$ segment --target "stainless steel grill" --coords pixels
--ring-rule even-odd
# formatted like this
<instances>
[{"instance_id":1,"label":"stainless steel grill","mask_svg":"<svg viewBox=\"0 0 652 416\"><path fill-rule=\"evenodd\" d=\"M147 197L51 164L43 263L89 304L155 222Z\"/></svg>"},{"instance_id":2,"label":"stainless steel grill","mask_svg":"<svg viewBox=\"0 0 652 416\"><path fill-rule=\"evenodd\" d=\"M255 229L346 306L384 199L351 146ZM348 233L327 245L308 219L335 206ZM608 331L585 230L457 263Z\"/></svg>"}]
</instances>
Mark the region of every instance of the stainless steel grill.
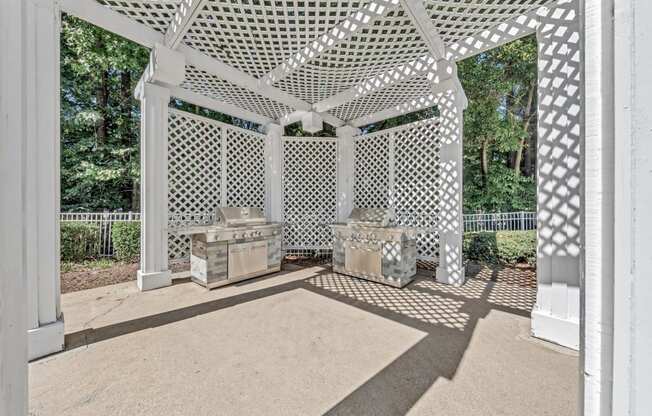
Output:
<instances>
[{"instance_id":1,"label":"stainless steel grill","mask_svg":"<svg viewBox=\"0 0 652 416\"><path fill-rule=\"evenodd\" d=\"M354 208L345 224L334 224L333 270L337 272L398 287L403 287L413 280L416 273L416 238L418 229L394 226L394 212L390 209L373 208L369 209Z\"/></svg>"},{"instance_id":2,"label":"stainless steel grill","mask_svg":"<svg viewBox=\"0 0 652 416\"><path fill-rule=\"evenodd\" d=\"M252 207L217 207L215 214L215 221L213 225L192 226L177 230L178 234L191 235L191 276L192 280L208 288L213 288L274 272L279 271L281 266L282 223L268 222L260 209Z\"/></svg>"}]
</instances>

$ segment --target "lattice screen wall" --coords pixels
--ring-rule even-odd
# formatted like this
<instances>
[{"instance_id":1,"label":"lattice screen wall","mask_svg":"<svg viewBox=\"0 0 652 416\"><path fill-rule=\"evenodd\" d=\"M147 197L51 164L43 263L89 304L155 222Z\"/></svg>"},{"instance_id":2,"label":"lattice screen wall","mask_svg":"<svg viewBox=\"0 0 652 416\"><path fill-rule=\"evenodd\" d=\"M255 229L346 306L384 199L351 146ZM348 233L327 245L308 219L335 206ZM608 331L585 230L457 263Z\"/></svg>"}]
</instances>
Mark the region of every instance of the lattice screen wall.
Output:
<instances>
[{"instance_id":1,"label":"lattice screen wall","mask_svg":"<svg viewBox=\"0 0 652 416\"><path fill-rule=\"evenodd\" d=\"M221 205L265 207L265 182L264 135L170 108L169 112L168 173L168 200L169 226L173 228L180 225L209 223L213 221L213 212L216 207ZM169 255L171 259L187 258L189 254L189 238L169 234L168 241Z\"/></svg>"},{"instance_id":2,"label":"lattice screen wall","mask_svg":"<svg viewBox=\"0 0 652 416\"><path fill-rule=\"evenodd\" d=\"M301 138L283 137L283 215L286 226L284 233L286 250L291 251L332 248L332 232L329 225L337 220L337 139L323 138Z\"/></svg>"},{"instance_id":3,"label":"lattice screen wall","mask_svg":"<svg viewBox=\"0 0 652 416\"><path fill-rule=\"evenodd\" d=\"M439 157L441 145L441 136L438 119L429 119L373 134L358 136L355 140L354 205L358 207L391 207L395 210L397 221L400 225L436 229L439 219L441 176ZM438 256L438 233L434 232L421 234L418 239L418 257L423 260L436 260Z\"/></svg>"}]
</instances>

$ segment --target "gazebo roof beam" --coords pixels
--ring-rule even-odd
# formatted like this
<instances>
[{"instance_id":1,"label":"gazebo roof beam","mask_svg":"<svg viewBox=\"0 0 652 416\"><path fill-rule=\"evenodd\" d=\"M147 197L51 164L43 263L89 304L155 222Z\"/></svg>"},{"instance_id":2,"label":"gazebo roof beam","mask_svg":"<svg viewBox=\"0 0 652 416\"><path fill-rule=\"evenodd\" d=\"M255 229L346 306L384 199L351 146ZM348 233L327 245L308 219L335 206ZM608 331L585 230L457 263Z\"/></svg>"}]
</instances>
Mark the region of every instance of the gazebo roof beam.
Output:
<instances>
[{"instance_id":1,"label":"gazebo roof beam","mask_svg":"<svg viewBox=\"0 0 652 416\"><path fill-rule=\"evenodd\" d=\"M93 0L62 0L62 10L102 28L125 37L148 48L153 48L156 43L164 44L165 40L164 35L121 14ZM181 43L176 50L184 55L187 63L219 78L260 95L298 110L312 111L312 105L270 85L262 85L259 80L212 57ZM346 124L341 120L329 114L320 114L327 123L337 127Z\"/></svg>"},{"instance_id":2,"label":"gazebo roof beam","mask_svg":"<svg viewBox=\"0 0 652 416\"><path fill-rule=\"evenodd\" d=\"M388 71L366 80L356 86L325 99L313 105L314 111L323 112L328 111L341 105L396 84L401 83L413 78L425 76L433 82L440 82L453 76L457 71L455 62L452 63L444 59L438 60L430 56L423 56L421 58L399 66Z\"/></svg>"},{"instance_id":3,"label":"gazebo roof beam","mask_svg":"<svg viewBox=\"0 0 652 416\"><path fill-rule=\"evenodd\" d=\"M392 10L398 8L400 4L400 0L372 0L359 10L319 37L305 46L266 75L260 79L261 84L271 85L283 79L295 70L310 60L315 58L342 42L361 30L372 25L376 19L384 16Z\"/></svg>"},{"instance_id":4,"label":"gazebo roof beam","mask_svg":"<svg viewBox=\"0 0 652 416\"><path fill-rule=\"evenodd\" d=\"M437 60L446 59L446 47L445 43L438 33L437 29L428 15L427 11L423 3L423 0L401 0L401 3L421 37L426 44L432 56Z\"/></svg>"},{"instance_id":5,"label":"gazebo roof beam","mask_svg":"<svg viewBox=\"0 0 652 416\"><path fill-rule=\"evenodd\" d=\"M148 48L152 48L157 43L163 43L163 36L157 31L139 23L122 14L111 9L93 0L60 0L61 8L64 12L79 18L92 24L124 37L132 41Z\"/></svg>"},{"instance_id":6,"label":"gazebo roof beam","mask_svg":"<svg viewBox=\"0 0 652 416\"><path fill-rule=\"evenodd\" d=\"M234 117L263 125L274 123L274 120L262 115L241 108L231 104L208 97L180 87L172 86L168 86L170 89L171 96L192 104L196 105Z\"/></svg>"},{"instance_id":7,"label":"gazebo roof beam","mask_svg":"<svg viewBox=\"0 0 652 416\"><path fill-rule=\"evenodd\" d=\"M436 61L433 57L425 56L411 62L404 64L366 80L359 84L349 89L325 99L313 105L315 111L324 112L359 98L415 77L426 75L433 79L436 73L441 73L437 68L435 72L433 66L441 66L446 64L447 60ZM507 22L502 23L491 29L482 31L473 36L461 40L449 46L446 52L446 57L450 63L450 69L455 66L455 61L459 61L493 48L534 33L538 25L537 13L540 7L526 14L517 17Z\"/></svg>"},{"instance_id":8,"label":"gazebo roof beam","mask_svg":"<svg viewBox=\"0 0 652 416\"><path fill-rule=\"evenodd\" d=\"M209 0L182 0L165 34L165 45L174 50L183 40L187 32L191 27L194 20L201 11L208 1Z\"/></svg>"},{"instance_id":9,"label":"gazebo roof beam","mask_svg":"<svg viewBox=\"0 0 652 416\"><path fill-rule=\"evenodd\" d=\"M499 24L489 29L481 31L473 35L458 41L448 46L446 59L459 61L505 44L534 33L539 25L539 21L537 14L541 6L531 11Z\"/></svg>"}]
</instances>

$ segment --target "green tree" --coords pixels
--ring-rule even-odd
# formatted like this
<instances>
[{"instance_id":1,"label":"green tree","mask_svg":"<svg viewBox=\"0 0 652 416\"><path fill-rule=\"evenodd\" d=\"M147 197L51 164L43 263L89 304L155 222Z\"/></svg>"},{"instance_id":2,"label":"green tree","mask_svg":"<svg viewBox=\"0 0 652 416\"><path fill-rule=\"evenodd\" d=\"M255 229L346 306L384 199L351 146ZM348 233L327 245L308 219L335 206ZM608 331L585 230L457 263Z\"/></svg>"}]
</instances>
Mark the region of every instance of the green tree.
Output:
<instances>
[{"instance_id":1,"label":"green tree","mask_svg":"<svg viewBox=\"0 0 652 416\"><path fill-rule=\"evenodd\" d=\"M488 212L535 209L535 193L534 169L536 144L536 41L534 37L528 37L476 56L459 63L458 73L469 101L464 120L464 208L466 212L484 211Z\"/></svg>"},{"instance_id":2,"label":"green tree","mask_svg":"<svg viewBox=\"0 0 652 416\"><path fill-rule=\"evenodd\" d=\"M144 48L71 16L64 15L62 23L61 44L61 168L62 210L139 210L139 106L133 95L134 87L148 61L149 52Z\"/></svg>"}]
</instances>

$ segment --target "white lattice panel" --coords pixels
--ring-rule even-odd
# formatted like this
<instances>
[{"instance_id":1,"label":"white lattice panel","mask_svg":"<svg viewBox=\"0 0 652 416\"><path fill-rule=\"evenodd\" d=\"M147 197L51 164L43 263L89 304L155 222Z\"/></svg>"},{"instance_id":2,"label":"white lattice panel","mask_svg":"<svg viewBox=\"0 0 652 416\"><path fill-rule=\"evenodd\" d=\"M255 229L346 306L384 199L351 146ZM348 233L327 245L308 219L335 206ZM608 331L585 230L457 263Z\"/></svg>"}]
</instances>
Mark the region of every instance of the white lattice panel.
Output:
<instances>
[{"instance_id":1,"label":"white lattice panel","mask_svg":"<svg viewBox=\"0 0 652 416\"><path fill-rule=\"evenodd\" d=\"M168 196L169 226L173 228L181 225L209 223L213 221L214 209L225 201L228 206L255 206L265 209L265 177L264 138L261 134L174 109L169 109L168 178ZM176 259L188 258L189 253L189 239L183 236L169 235L169 258Z\"/></svg>"},{"instance_id":2,"label":"white lattice panel","mask_svg":"<svg viewBox=\"0 0 652 416\"><path fill-rule=\"evenodd\" d=\"M335 139L313 138L296 138L284 137L283 142L283 214L286 227L284 231L286 249L301 249L332 248L332 234L330 226L337 218L337 143Z\"/></svg>"},{"instance_id":3,"label":"white lattice panel","mask_svg":"<svg viewBox=\"0 0 652 416\"><path fill-rule=\"evenodd\" d=\"M265 136L239 128L232 127L227 129L227 173L226 178L227 184L226 188L227 192L226 205L231 206L245 206L258 207L265 211Z\"/></svg>"},{"instance_id":4,"label":"white lattice panel","mask_svg":"<svg viewBox=\"0 0 652 416\"><path fill-rule=\"evenodd\" d=\"M134 1L120 0L98 0L99 3L106 5L115 10L137 21L162 33L165 33L171 22L181 0L138 0Z\"/></svg>"},{"instance_id":5,"label":"white lattice panel","mask_svg":"<svg viewBox=\"0 0 652 416\"><path fill-rule=\"evenodd\" d=\"M354 206L361 208L388 208L390 203L390 192L391 188L390 179L390 142L391 134L384 134L358 136L354 144L355 151L354 174Z\"/></svg>"},{"instance_id":6,"label":"white lattice panel","mask_svg":"<svg viewBox=\"0 0 652 416\"><path fill-rule=\"evenodd\" d=\"M173 227L182 224L206 222L216 206L220 204L221 194L222 124L214 121L170 108L169 113L168 138L168 201L169 225ZM169 257L176 259L188 257L189 253L189 241L187 237L169 235Z\"/></svg>"},{"instance_id":7,"label":"white lattice panel","mask_svg":"<svg viewBox=\"0 0 652 416\"><path fill-rule=\"evenodd\" d=\"M441 175L439 160L439 156L441 145L441 137L439 129L439 121L433 119L411 124L408 128L400 129L395 131L395 163L393 201L398 223L402 225L429 228L436 227L439 222L440 203ZM419 236L417 244L419 258L431 260L438 257L438 241L436 233L427 233Z\"/></svg>"},{"instance_id":8,"label":"white lattice panel","mask_svg":"<svg viewBox=\"0 0 652 416\"><path fill-rule=\"evenodd\" d=\"M391 207L395 210L397 223L406 226L435 229L439 221L441 177L439 158L441 139L438 118L413 123L396 128L357 137L355 145L355 194L354 198L356 207ZM419 258L423 260L435 260L438 256L438 241L436 232L420 234L417 243Z\"/></svg>"}]
</instances>

